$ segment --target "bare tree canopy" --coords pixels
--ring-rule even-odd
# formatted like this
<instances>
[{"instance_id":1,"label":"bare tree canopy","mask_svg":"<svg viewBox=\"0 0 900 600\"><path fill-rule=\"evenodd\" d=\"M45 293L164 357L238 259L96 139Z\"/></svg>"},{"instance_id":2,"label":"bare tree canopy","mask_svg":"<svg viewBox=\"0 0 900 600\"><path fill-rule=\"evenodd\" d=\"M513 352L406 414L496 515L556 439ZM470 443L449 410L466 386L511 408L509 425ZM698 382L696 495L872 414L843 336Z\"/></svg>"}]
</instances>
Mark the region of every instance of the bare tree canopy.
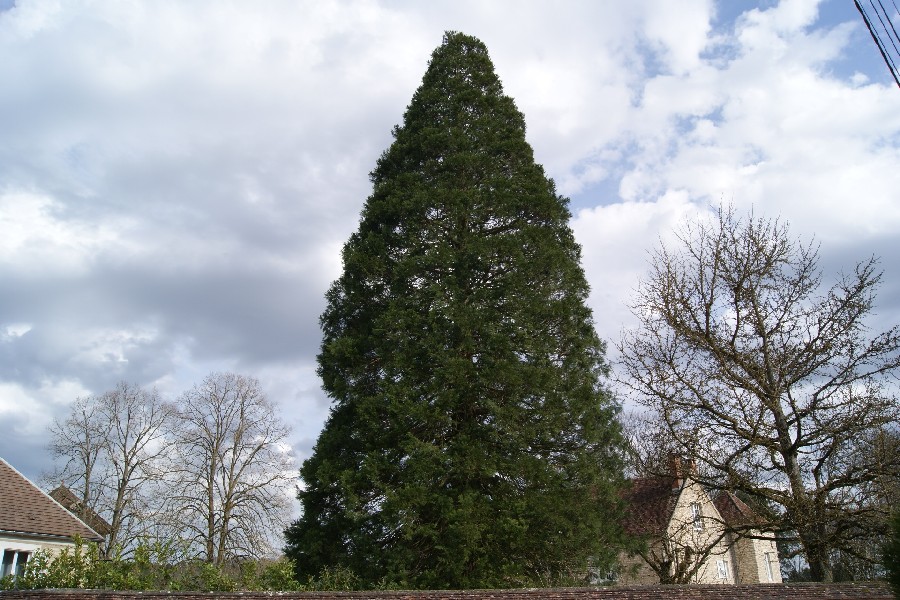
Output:
<instances>
[{"instance_id":1,"label":"bare tree canopy","mask_svg":"<svg viewBox=\"0 0 900 600\"><path fill-rule=\"evenodd\" d=\"M108 548L128 547L143 533L152 513L157 509L155 502L149 502L147 494L139 494L147 485L160 482L162 477L161 462L169 448L166 439L170 432L175 407L162 401L156 389L150 391L122 382L113 390L101 396L99 404L107 429L109 473L102 483L111 508L111 531L108 538Z\"/></svg>"},{"instance_id":2,"label":"bare tree canopy","mask_svg":"<svg viewBox=\"0 0 900 600\"><path fill-rule=\"evenodd\" d=\"M160 537L172 543L184 557L199 557L217 565L233 558L265 556L272 553L272 542L280 538L290 515L291 484L296 478L287 438L289 431L262 392L258 380L230 373L215 373L181 396L177 405L162 401L158 393L124 382L102 395L76 399L67 420L53 423L51 451L60 467L44 478L52 485L66 483L79 498L79 510L97 513L109 522L105 554L129 553L141 537Z\"/></svg>"},{"instance_id":3,"label":"bare tree canopy","mask_svg":"<svg viewBox=\"0 0 900 600\"><path fill-rule=\"evenodd\" d=\"M69 416L63 421L54 420L50 427L51 440L48 446L49 452L56 462L56 468L43 478L52 485L63 484L74 489L81 502L81 506L97 511L99 507L98 499L99 487L95 484L101 456L108 449L107 428L103 425L96 397L77 397L72 405Z\"/></svg>"},{"instance_id":4,"label":"bare tree canopy","mask_svg":"<svg viewBox=\"0 0 900 600\"><path fill-rule=\"evenodd\" d=\"M775 509L771 526L796 536L815 580L833 579L831 559L836 552L858 553L858 539L875 534L887 521L883 504L869 502L864 491L886 473L896 478L899 457L875 460L872 453L860 452L860 443L897 424L896 374L900 361L900 332L896 326L873 335L867 325L881 277L875 258L864 261L829 287L824 285L816 246L795 240L784 222L735 215L732 209L719 209L717 220L686 225L671 248L663 245L651 254L649 273L639 288L632 310L641 323L620 340L622 381L635 400L657 411L682 452L694 456L709 476L704 482L744 493Z\"/></svg>"},{"instance_id":5,"label":"bare tree canopy","mask_svg":"<svg viewBox=\"0 0 900 600\"><path fill-rule=\"evenodd\" d=\"M286 441L289 431L275 411L274 405L265 397L256 379L230 373L214 373L180 398L176 442L176 465L171 474L175 487L171 499L174 523L192 548L191 552L218 566L232 558L263 556L272 552L272 531L280 535L290 518L290 484L297 478Z\"/></svg>"},{"instance_id":6,"label":"bare tree canopy","mask_svg":"<svg viewBox=\"0 0 900 600\"><path fill-rule=\"evenodd\" d=\"M66 483L80 499L81 510L92 511L104 517L110 525L105 548L107 553L129 550L136 538L144 533L152 508L147 493L149 484L160 480L159 462L166 447L164 439L169 432L173 410L172 406L162 401L156 390L148 390L122 381L114 389L101 395L76 399L66 421L56 421L51 427L50 453L61 463L57 470L45 477L54 484Z\"/></svg>"}]
</instances>

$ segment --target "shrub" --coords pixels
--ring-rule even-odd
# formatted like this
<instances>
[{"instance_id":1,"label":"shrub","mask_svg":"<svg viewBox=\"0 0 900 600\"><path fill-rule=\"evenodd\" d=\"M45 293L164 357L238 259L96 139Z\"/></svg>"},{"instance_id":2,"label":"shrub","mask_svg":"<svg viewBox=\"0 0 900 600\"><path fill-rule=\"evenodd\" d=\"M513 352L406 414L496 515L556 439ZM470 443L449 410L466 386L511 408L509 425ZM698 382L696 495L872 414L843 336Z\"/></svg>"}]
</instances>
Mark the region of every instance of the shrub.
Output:
<instances>
[{"instance_id":1,"label":"shrub","mask_svg":"<svg viewBox=\"0 0 900 600\"><path fill-rule=\"evenodd\" d=\"M36 551L26 565L23 573L17 577L9 576L0 579L0 590L24 589L79 588L143 591L197 591L210 592L257 591L297 591L305 588L294 579L294 566L289 560L236 562L221 568L201 560L177 561L178 554L172 544L164 542L141 542L129 559L118 554L107 560L101 560L96 544L76 540L74 547L65 549L56 554L41 550ZM325 573L320 583L326 589L349 589L334 586L352 585L352 580L345 573Z\"/></svg>"},{"instance_id":2,"label":"shrub","mask_svg":"<svg viewBox=\"0 0 900 600\"><path fill-rule=\"evenodd\" d=\"M889 539L883 550L884 560L884 564L888 581L893 589L895 597L900 598L900 509L894 513L891 523Z\"/></svg>"}]
</instances>

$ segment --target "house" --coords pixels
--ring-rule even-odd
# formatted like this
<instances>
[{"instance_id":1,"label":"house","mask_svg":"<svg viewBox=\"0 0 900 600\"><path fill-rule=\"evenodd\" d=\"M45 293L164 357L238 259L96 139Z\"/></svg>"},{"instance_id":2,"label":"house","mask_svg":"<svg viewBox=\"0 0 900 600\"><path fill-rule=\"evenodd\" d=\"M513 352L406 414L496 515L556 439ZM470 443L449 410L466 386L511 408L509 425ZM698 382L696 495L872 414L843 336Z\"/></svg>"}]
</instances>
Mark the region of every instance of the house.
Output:
<instances>
[{"instance_id":1,"label":"house","mask_svg":"<svg viewBox=\"0 0 900 600\"><path fill-rule=\"evenodd\" d=\"M745 535L739 536L731 534L731 552L739 577L736 583L781 583L780 561L774 536L764 534L752 525L759 523L759 517L749 506L732 493L720 492L715 496L713 503L726 526L732 531L740 529L745 531Z\"/></svg>"},{"instance_id":2,"label":"house","mask_svg":"<svg viewBox=\"0 0 900 600\"><path fill-rule=\"evenodd\" d=\"M15 575L22 572L29 558L35 550L44 549L52 552L74 546L76 537L100 543L104 538L72 514L0 457L0 554L2 561L0 576Z\"/></svg>"},{"instance_id":3,"label":"house","mask_svg":"<svg viewBox=\"0 0 900 600\"><path fill-rule=\"evenodd\" d=\"M733 494L721 491L713 498L692 476L694 463L673 459L671 475L636 479L625 494L626 508L625 528L628 533L646 540L646 546L637 553L620 555L619 582L630 584L677 583L740 584L782 581L774 536L767 535L752 526L759 521L753 510Z\"/></svg>"}]
</instances>

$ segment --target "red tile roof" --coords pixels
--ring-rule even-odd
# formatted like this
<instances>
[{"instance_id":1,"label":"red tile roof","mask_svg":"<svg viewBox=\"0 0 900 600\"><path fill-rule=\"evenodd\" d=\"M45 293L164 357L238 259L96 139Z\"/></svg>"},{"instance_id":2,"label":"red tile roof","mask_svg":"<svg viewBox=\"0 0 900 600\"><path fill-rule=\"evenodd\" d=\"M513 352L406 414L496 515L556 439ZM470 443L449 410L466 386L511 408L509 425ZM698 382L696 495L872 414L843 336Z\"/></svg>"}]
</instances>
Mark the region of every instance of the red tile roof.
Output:
<instances>
[{"instance_id":1,"label":"red tile roof","mask_svg":"<svg viewBox=\"0 0 900 600\"><path fill-rule=\"evenodd\" d=\"M757 524L761 522L759 515L750 507L731 492L723 491L714 496L713 502L726 524L732 527L751 525Z\"/></svg>"},{"instance_id":2,"label":"red tile roof","mask_svg":"<svg viewBox=\"0 0 900 600\"><path fill-rule=\"evenodd\" d=\"M680 489L680 481L674 477L662 477L640 478L632 481L630 487L624 493L623 498L626 502L624 528L631 535L659 535L663 534L673 514Z\"/></svg>"},{"instance_id":3,"label":"red tile roof","mask_svg":"<svg viewBox=\"0 0 900 600\"><path fill-rule=\"evenodd\" d=\"M82 506L81 500L66 486L62 484L47 494L92 529L103 536L107 535L111 532L112 528L110 524L91 508Z\"/></svg>"},{"instance_id":4,"label":"red tile roof","mask_svg":"<svg viewBox=\"0 0 900 600\"><path fill-rule=\"evenodd\" d=\"M0 533L43 536L72 539L77 535L86 540L101 542L103 538L68 511L7 463L4 459L0 458Z\"/></svg>"}]
</instances>

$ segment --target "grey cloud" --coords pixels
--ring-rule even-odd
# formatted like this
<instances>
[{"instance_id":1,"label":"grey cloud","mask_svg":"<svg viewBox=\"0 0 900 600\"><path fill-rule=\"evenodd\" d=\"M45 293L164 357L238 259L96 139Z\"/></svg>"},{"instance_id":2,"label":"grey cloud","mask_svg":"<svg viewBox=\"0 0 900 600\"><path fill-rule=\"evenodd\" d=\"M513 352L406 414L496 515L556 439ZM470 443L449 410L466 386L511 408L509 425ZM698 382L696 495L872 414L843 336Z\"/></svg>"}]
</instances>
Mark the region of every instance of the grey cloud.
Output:
<instances>
[{"instance_id":1,"label":"grey cloud","mask_svg":"<svg viewBox=\"0 0 900 600\"><path fill-rule=\"evenodd\" d=\"M638 102L656 72L669 64L690 69L692 53L650 42L662 35L645 29L656 8L652 2L617 4L614 10L592 1L570 3L564 12L539 2L370 3L308 3L133 4L53 5L36 2L0 14L0 81L9 82L0 98L0 199L26 193L47 200L28 234L32 245L6 257L0 239L0 336L11 322L33 326L25 335L0 339L0 380L39 402L43 418L64 413L70 398L46 399L46 383L71 381L96 394L123 380L160 386L171 399L214 368L256 374L292 424L297 454L308 452L329 409L314 372L324 291L339 271L339 248L353 230L369 190L368 173L384 150L445 28L479 35L489 47L504 85L525 114L536 155L552 176L573 190L573 207L606 206L605 219L623 219L620 183L630 177L639 190L690 190L690 202L705 203L711 192L708 165L677 153L682 136L670 124L690 113L689 101L702 92L715 99L746 82L750 90L781 77L796 65L764 61L722 77L715 59L669 82L653 111ZM631 286L627 272L611 275L603 254L591 269L595 313L607 333L619 329L608 315L618 315ZM32 430L38 417L12 413L13 432L0 442L0 455L29 470L48 463ZM863 258L874 249L884 257L886 280L879 303L886 318L896 319L900 298L892 250L896 231L876 240L865 238L845 253ZM752 178L754 194L776 194L775 206L804 184L785 185L791 170L783 167L773 179ZM692 49L699 46L710 13L700 1L679 14L692 23ZM614 259L644 253L635 240L654 238L647 223L634 223L636 234L615 251ZM731 12L715 32L719 51L737 53ZM46 14L47 27L23 28L20 9ZM709 154L730 161L728 143L708 146ZM743 128L732 126L730 144L739 148ZM851 86L819 79L848 95ZM650 204L660 200L649 194L636 200ZM806 179L822 165L812 161ZM717 124L734 115L716 114Z\"/></svg>"},{"instance_id":2,"label":"grey cloud","mask_svg":"<svg viewBox=\"0 0 900 600\"><path fill-rule=\"evenodd\" d=\"M4 428L5 432L0 438L0 456L12 463L15 468L34 482L38 482L43 474L48 471L52 463L43 438L35 436L33 432L23 431L26 426L24 419L13 417L5 420Z\"/></svg>"}]
</instances>

